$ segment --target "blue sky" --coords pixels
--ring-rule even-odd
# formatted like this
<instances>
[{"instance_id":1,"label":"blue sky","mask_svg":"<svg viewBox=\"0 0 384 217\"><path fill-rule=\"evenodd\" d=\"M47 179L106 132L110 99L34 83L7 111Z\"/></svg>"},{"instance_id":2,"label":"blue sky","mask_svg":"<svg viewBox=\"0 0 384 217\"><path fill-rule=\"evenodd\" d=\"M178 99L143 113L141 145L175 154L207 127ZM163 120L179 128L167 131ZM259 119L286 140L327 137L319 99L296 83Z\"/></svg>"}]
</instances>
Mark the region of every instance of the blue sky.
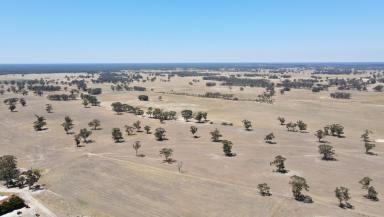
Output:
<instances>
[{"instance_id":1,"label":"blue sky","mask_svg":"<svg viewBox=\"0 0 384 217\"><path fill-rule=\"evenodd\" d=\"M321 62L384 61L384 1L379 0L222 0L77 0L2 0L0 4L0 63L121 63L196 62Z\"/></svg>"}]
</instances>

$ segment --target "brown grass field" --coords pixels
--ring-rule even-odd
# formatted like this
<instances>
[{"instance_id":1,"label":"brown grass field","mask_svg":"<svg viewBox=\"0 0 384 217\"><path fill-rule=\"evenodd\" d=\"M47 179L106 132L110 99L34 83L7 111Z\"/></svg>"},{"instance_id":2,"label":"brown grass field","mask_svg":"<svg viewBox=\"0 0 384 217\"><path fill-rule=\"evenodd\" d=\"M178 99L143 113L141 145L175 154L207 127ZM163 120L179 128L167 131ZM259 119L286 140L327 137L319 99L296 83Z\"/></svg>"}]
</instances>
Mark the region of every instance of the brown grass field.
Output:
<instances>
[{"instance_id":1,"label":"brown grass field","mask_svg":"<svg viewBox=\"0 0 384 217\"><path fill-rule=\"evenodd\" d=\"M240 99L253 99L265 89L246 87L242 92L235 86L231 89L225 86L207 87L201 77L175 77L169 83L160 81L131 84L148 87L146 92L125 91L113 92L108 84L96 84L88 83L88 87L102 87L103 93L97 97L102 102L99 107L84 108L80 100L62 102L48 100L45 92L42 98L31 93L24 97L28 103L26 107L17 106L16 112L10 112L4 103L0 103L0 155L8 154L17 156L20 168L41 168L44 174L38 183L45 185L45 190L34 197L58 216L77 216L154 217L370 217L384 216L384 207L382 201L376 202L364 198L365 193L358 181L365 176L371 177L378 193L384 192L384 127L384 94L371 91L348 91L353 94L351 100L333 99L328 95L333 89L314 94L310 90L294 89L282 95L277 91L274 104L269 104L243 100L236 101L170 94L175 93L203 94L208 91L234 94ZM166 121L162 124L158 120L126 113L119 115L112 111L110 104L118 101L143 108L156 107L178 112L178 120ZM315 131L333 123L343 124L346 138L329 137L324 138L335 148L337 161L323 161L318 151L319 143L314 135ZM83 128L88 128L88 122L95 118L101 120L101 130L94 130L90 138L94 141L80 148L75 146L73 135L66 135L61 124L67 114L74 120L74 133ZM292 175L304 176L311 188L303 194L313 197L314 203L308 204L296 201L292 196L289 180ZM129 125L138 120L152 128L162 127L166 129L167 140L157 141L153 135L141 131L129 137L124 131L124 125ZM224 156L221 143L211 142L209 131L219 128L223 137L234 142L233 151L237 154L234 158ZM337 186L347 186L350 190L354 210L340 209L334 191ZM209 123L185 122L179 114L184 109L208 112ZM307 132L290 132L276 120L279 115L286 118L287 122L301 120L308 124ZM361 135L366 128L373 131L372 138L378 141L374 150L377 155L366 155ZM66 74L30 74L23 77L19 75L0 75L1 80L42 78L62 80ZM158 151L164 147L173 149L173 159L183 162L182 173L178 173L177 163L164 163ZM289 172L285 174L276 173L270 163L277 154L287 158L286 165ZM33 129L34 114L43 115L47 120L48 129L38 132ZM124 143L114 143L110 134L113 127L119 127L124 133ZM271 187L272 197L263 197L258 193L257 185L264 182ZM139 140L143 146L138 151L146 157L136 157L132 144ZM270 132L274 132L276 144L266 144L263 139ZM252 121L253 131L246 131L242 125L243 118ZM0 101L12 97L21 97L20 94L5 92ZM189 130L190 126L198 126L198 138L194 138ZM136 99L139 94L148 94L150 100L146 102ZM44 106L48 103L52 104L54 113L47 113ZM223 126L221 122L232 122L234 126ZM189 85L192 79L200 79L200 82ZM309 77L308 72L294 76Z\"/></svg>"}]
</instances>

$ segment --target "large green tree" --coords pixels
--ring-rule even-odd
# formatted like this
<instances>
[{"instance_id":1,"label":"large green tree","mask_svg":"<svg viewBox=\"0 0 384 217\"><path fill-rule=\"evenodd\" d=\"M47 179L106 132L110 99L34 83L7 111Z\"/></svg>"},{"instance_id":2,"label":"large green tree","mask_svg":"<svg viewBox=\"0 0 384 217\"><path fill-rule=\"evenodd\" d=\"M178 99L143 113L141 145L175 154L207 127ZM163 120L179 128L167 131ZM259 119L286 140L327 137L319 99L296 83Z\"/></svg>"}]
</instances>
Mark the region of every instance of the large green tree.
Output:
<instances>
[{"instance_id":1,"label":"large green tree","mask_svg":"<svg viewBox=\"0 0 384 217\"><path fill-rule=\"evenodd\" d=\"M185 120L186 121L188 122L190 118L191 119L193 117L193 113L192 110L183 110L181 113L182 116Z\"/></svg>"},{"instance_id":2,"label":"large green tree","mask_svg":"<svg viewBox=\"0 0 384 217\"><path fill-rule=\"evenodd\" d=\"M43 130L43 127L46 126L47 122L46 124L46 119L42 116L35 115L37 119L34 123L34 128L36 131L40 131Z\"/></svg>"},{"instance_id":3,"label":"large green tree","mask_svg":"<svg viewBox=\"0 0 384 217\"><path fill-rule=\"evenodd\" d=\"M80 130L79 135L82 139L83 138L84 143L88 143L87 137L88 138L92 133L93 132L85 128L84 128Z\"/></svg>"},{"instance_id":4,"label":"large green tree","mask_svg":"<svg viewBox=\"0 0 384 217\"><path fill-rule=\"evenodd\" d=\"M305 178L295 175L293 176L291 176L289 184L291 185L293 195L296 200L301 201L308 203L312 203L312 201L311 197L303 195L302 192L304 190L308 191L309 190L309 186L307 183Z\"/></svg>"},{"instance_id":5,"label":"large green tree","mask_svg":"<svg viewBox=\"0 0 384 217\"><path fill-rule=\"evenodd\" d=\"M118 143L122 141L123 139L122 133L120 129L118 128L113 128L112 131L112 137L116 144L117 143Z\"/></svg>"},{"instance_id":6,"label":"large green tree","mask_svg":"<svg viewBox=\"0 0 384 217\"><path fill-rule=\"evenodd\" d=\"M338 197L339 202L339 206L342 208L353 208L353 206L348 202L351 198L349 193L349 189L345 187L341 186L342 187L337 187L335 190L335 195L337 199Z\"/></svg>"},{"instance_id":7,"label":"large green tree","mask_svg":"<svg viewBox=\"0 0 384 217\"><path fill-rule=\"evenodd\" d=\"M155 132L154 134L157 139L157 140L161 141L165 139L165 135L166 131L164 128L157 128L156 127Z\"/></svg>"},{"instance_id":8,"label":"large green tree","mask_svg":"<svg viewBox=\"0 0 384 217\"><path fill-rule=\"evenodd\" d=\"M93 119L92 121L88 123L88 126L93 128L93 130L97 130L98 128L101 124L100 120L98 119Z\"/></svg>"},{"instance_id":9,"label":"large green tree","mask_svg":"<svg viewBox=\"0 0 384 217\"><path fill-rule=\"evenodd\" d=\"M233 143L231 141L227 140L223 140L222 142L223 146L223 151L225 155L226 156L231 157L235 155L232 152Z\"/></svg>"},{"instance_id":10,"label":"large green tree","mask_svg":"<svg viewBox=\"0 0 384 217\"><path fill-rule=\"evenodd\" d=\"M271 167L272 165L276 166L277 169L275 171L280 173L284 173L288 172L285 168L285 164L286 158L280 155L277 155L273 161L271 162L270 163Z\"/></svg>"},{"instance_id":11,"label":"large green tree","mask_svg":"<svg viewBox=\"0 0 384 217\"><path fill-rule=\"evenodd\" d=\"M160 155L164 156L165 160L163 161L170 163L172 162L172 158L171 157L173 153L173 150L170 148L164 148L162 149L161 149L159 153L160 153Z\"/></svg>"},{"instance_id":12,"label":"large green tree","mask_svg":"<svg viewBox=\"0 0 384 217\"><path fill-rule=\"evenodd\" d=\"M62 124L63 127L66 133L67 135L72 128L73 130L74 123L73 125L73 121L69 116L65 116L64 121Z\"/></svg>"},{"instance_id":13,"label":"large green tree","mask_svg":"<svg viewBox=\"0 0 384 217\"><path fill-rule=\"evenodd\" d=\"M18 168L17 167L17 158L11 155L5 155L0 157L0 180L5 181L6 186L8 187L13 184L13 180L17 178L19 176L20 172Z\"/></svg>"},{"instance_id":14,"label":"large green tree","mask_svg":"<svg viewBox=\"0 0 384 217\"><path fill-rule=\"evenodd\" d=\"M322 159L325 160L335 160L334 156L335 154L335 150L334 152L333 146L326 144L322 144L318 146L319 150L319 153L323 155Z\"/></svg>"}]
</instances>

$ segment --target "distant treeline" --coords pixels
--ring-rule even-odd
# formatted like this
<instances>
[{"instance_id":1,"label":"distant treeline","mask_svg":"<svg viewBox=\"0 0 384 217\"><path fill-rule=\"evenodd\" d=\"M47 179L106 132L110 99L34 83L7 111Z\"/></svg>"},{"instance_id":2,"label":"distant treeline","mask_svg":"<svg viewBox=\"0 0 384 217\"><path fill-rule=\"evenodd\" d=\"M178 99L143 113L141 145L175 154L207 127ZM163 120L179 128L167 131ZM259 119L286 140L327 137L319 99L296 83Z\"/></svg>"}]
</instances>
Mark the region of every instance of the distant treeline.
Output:
<instances>
[{"instance_id":1,"label":"distant treeline","mask_svg":"<svg viewBox=\"0 0 384 217\"><path fill-rule=\"evenodd\" d=\"M255 79L243 78L239 78L231 76L232 77L220 76L205 76L204 75L203 80L210 80L219 81L223 82L222 85L233 86L243 86L260 87L264 87L262 88L273 86L273 83L266 79Z\"/></svg>"},{"instance_id":2,"label":"distant treeline","mask_svg":"<svg viewBox=\"0 0 384 217\"><path fill-rule=\"evenodd\" d=\"M99 75L99 77L95 80L92 81L95 83L120 83L118 82L124 83L128 83L142 79L142 77L141 75L137 73L132 73L128 74L120 73L104 72Z\"/></svg>"}]
</instances>

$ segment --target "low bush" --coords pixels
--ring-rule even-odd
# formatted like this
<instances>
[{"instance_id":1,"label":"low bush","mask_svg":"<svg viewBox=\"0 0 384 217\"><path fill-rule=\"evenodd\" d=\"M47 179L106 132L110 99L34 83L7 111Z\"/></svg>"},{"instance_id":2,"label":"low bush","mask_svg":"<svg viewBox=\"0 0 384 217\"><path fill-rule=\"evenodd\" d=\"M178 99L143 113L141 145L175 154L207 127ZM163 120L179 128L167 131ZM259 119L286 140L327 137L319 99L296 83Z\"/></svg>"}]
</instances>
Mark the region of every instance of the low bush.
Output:
<instances>
[{"instance_id":1,"label":"low bush","mask_svg":"<svg viewBox=\"0 0 384 217\"><path fill-rule=\"evenodd\" d=\"M26 205L23 199L17 196L14 195L10 197L8 201L6 201L1 204L0 205L0 215L5 215L3 214L9 213L15 210L20 209L26 206Z\"/></svg>"}]
</instances>

